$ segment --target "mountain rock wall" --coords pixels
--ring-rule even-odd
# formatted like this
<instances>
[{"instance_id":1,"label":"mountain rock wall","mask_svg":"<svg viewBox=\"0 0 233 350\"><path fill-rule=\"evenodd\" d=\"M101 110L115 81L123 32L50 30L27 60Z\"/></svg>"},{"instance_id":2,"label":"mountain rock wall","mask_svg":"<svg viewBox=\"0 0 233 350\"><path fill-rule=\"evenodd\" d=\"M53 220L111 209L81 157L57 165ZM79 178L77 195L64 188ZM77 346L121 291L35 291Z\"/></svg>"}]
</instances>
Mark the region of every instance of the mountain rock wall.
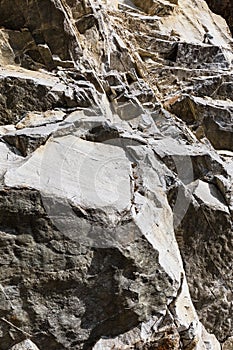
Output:
<instances>
[{"instance_id":1,"label":"mountain rock wall","mask_svg":"<svg viewBox=\"0 0 233 350\"><path fill-rule=\"evenodd\" d=\"M105 0L15 0L11 2L0 0L0 350L131 350L232 350L233 322L232 316L233 150L233 111L232 38L225 19L211 12L204 0L113 1Z\"/></svg>"},{"instance_id":2,"label":"mountain rock wall","mask_svg":"<svg viewBox=\"0 0 233 350\"><path fill-rule=\"evenodd\" d=\"M224 0L220 2L221 1L213 0L207 0L208 5L209 5L211 10L225 18L231 30L232 33L233 31L233 5L231 1L229 0Z\"/></svg>"}]
</instances>

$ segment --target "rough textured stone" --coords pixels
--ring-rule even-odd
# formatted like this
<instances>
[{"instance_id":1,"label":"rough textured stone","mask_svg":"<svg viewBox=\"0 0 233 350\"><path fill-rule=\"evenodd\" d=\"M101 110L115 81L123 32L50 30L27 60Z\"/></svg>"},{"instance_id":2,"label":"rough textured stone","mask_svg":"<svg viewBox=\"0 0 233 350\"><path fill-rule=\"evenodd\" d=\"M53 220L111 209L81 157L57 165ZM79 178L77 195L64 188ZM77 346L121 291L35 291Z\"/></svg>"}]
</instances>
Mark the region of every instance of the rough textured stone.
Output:
<instances>
[{"instance_id":1,"label":"rough textured stone","mask_svg":"<svg viewBox=\"0 0 233 350\"><path fill-rule=\"evenodd\" d=\"M231 337L226 341L224 342L223 346L223 350L228 350L232 348L233 344L233 337Z\"/></svg>"},{"instance_id":2,"label":"rough textured stone","mask_svg":"<svg viewBox=\"0 0 233 350\"><path fill-rule=\"evenodd\" d=\"M188 95L180 97L169 105L169 109L183 120L186 121L196 134L199 139L206 137L216 149L224 149L232 151L233 147L233 138L232 119L233 105L232 101L217 101L210 98L195 97Z\"/></svg>"},{"instance_id":3,"label":"rough textured stone","mask_svg":"<svg viewBox=\"0 0 233 350\"><path fill-rule=\"evenodd\" d=\"M26 340L22 342L18 344L17 344L10 349L11 350L38 350L38 348L33 342L29 340Z\"/></svg>"},{"instance_id":4,"label":"rough textured stone","mask_svg":"<svg viewBox=\"0 0 233 350\"><path fill-rule=\"evenodd\" d=\"M178 0L164 1L158 0L160 1L148 0L142 2L138 0L134 0L133 3L147 13L151 15L165 16L170 14L173 10L174 8L174 4L178 4Z\"/></svg>"},{"instance_id":5,"label":"rough textured stone","mask_svg":"<svg viewBox=\"0 0 233 350\"><path fill-rule=\"evenodd\" d=\"M207 0L208 5L209 5L212 10L213 11L218 14L225 18L232 32L233 32L233 24L232 9L233 11L232 2L229 0L223 0L220 2L216 0Z\"/></svg>"},{"instance_id":6,"label":"rough textured stone","mask_svg":"<svg viewBox=\"0 0 233 350\"><path fill-rule=\"evenodd\" d=\"M232 38L224 19L212 13L204 0L115 1L101 0L46 0L12 1L0 0L0 259L0 350L133 350L231 350L233 325L232 315L233 149L232 115L233 111ZM209 29L213 39L204 40Z\"/></svg>"}]
</instances>

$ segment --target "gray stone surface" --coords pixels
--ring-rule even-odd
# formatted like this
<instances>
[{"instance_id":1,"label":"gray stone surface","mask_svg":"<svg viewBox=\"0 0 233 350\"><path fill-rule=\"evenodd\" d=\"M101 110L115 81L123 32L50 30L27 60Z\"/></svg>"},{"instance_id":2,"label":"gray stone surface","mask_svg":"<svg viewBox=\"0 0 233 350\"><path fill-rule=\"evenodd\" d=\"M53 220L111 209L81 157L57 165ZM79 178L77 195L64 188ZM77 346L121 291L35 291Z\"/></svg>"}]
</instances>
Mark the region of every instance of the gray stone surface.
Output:
<instances>
[{"instance_id":1,"label":"gray stone surface","mask_svg":"<svg viewBox=\"0 0 233 350\"><path fill-rule=\"evenodd\" d=\"M13 1L0 0L0 274L0 350L155 350L231 350L233 326L232 311L233 153L232 106L232 40L225 22L210 11L204 0L116 1L49 0ZM208 29L213 37L211 44L202 42Z\"/></svg>"}]
</instances>

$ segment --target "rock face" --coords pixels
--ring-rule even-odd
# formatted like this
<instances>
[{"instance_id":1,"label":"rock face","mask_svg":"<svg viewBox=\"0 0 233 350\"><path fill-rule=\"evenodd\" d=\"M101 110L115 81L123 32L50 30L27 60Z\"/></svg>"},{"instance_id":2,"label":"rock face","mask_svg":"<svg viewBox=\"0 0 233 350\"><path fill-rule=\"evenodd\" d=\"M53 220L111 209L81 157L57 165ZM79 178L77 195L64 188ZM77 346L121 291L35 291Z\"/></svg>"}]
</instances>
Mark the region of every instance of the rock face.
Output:
<instances>
[{"instance_id":1,"label":"rock face","mask_svg":"<svg viewBox=\"0 0 233 350\"><path fill-rule=\"evenodd\" d=\"M221 2L217 0L207 0L208 5L210 6L211 10L225 18L231 30L232 33L233 31L233 14L232 16L233 6L232 1L228 0L222 0Z\"/></svg>"},{"instance_id":2,"label":"rock face","mask_svg":"<svg viewBox=\"0 0 233 350\"><path fill-rule=\"evenodd\" d=\"M134 1L52 0L4 1L0 2L0 242L0 350L124 350L211 350L232 350L233 319L232 314L233 152L233 112L232 39L225 20L210 11L205 1L185 0ZM208 29L213 34L209 42L203 42Z\"/></svg>"}]
</instances>

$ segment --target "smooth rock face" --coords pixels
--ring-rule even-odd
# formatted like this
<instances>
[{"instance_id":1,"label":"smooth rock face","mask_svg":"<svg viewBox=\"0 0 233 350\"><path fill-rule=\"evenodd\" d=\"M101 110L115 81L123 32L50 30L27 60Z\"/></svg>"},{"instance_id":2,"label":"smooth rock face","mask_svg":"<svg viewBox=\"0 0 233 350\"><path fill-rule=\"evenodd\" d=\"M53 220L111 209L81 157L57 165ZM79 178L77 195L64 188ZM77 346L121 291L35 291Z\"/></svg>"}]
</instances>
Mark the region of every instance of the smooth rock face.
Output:
<instances>
[{"instance_id":1,"label":"smooth rock face","mask_svg":"<svg viewBox=\"0 0 233 350\"><path fill-rule=\"evenodd\" d=\"M15 171L6 175L5 181L8 186L13 187L27 184L29 186L37 189L46 194L47 192L55 196L72 200L77 205L99 209L111 206L120 212L129 209L131 205L131 187L130 183L131 167L123 148L106 144L89 142L68 134L68 136L54 138L51 142L47 142L46 146L42 147L35 152L30 159ZM31 171L38 168L39 172Z\"/></svg>"},{"instance_id":2,"label":"smooth rock face","mask_svg":"<svg viewBox=\"0 0 233 350\"><path fill-rule=\"evenodd\" d=\"M224 19L211 13L205 1L185 0L107 1L48 0L12 1L0 0L0 228L0 350L155 350L232 350L233 321L232 317L233 149L233 114L232 38ZM206 41L208 29L212 38Z\"/></svg>"}]
</instances>

